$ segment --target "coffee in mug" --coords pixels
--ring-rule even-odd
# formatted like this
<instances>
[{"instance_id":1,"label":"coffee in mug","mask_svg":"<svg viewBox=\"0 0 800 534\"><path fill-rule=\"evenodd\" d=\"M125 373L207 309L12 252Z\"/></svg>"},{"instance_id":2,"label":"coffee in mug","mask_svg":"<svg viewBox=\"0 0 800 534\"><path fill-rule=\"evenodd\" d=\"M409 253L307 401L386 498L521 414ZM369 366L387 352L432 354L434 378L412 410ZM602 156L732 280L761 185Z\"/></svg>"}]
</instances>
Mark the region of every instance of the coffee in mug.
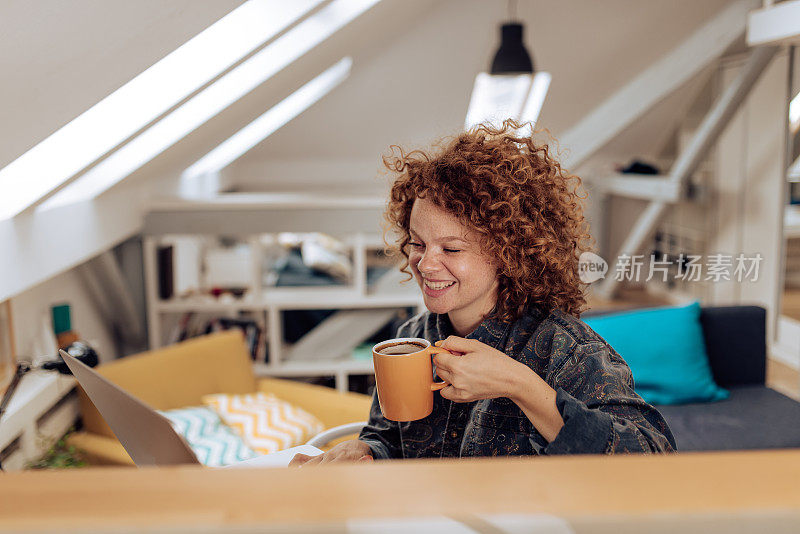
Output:
<instances>
[{"instance_id":1,"label":"coffee in mug","mask_svg":"<svg viewBox=\"0 0 800 534\"><path fill-rule=\"evenodd\" d=\"M433 382L432 354L450 352L445 349L433 346L427 340L420 338L398 338L376 344L373 348L373 358L375 373L377 394L381 410L385 418L393 421L404 422L417 420L429 416L433 409L433 393L449 385L445 382Z\"/></svg>"},{"instance_id":2,"label":"coffee in mug","mask_svg":"<svg viewBox=\"0 0 800 534\"><path fill-rule=\"evenodd\" d=\"M395 344L385 345L380 349L379 353L383 355L399 355L412 354L421 350L425 349L427 345L425 344L414 342L399 342Z\"/></svg>"}]
</instances>

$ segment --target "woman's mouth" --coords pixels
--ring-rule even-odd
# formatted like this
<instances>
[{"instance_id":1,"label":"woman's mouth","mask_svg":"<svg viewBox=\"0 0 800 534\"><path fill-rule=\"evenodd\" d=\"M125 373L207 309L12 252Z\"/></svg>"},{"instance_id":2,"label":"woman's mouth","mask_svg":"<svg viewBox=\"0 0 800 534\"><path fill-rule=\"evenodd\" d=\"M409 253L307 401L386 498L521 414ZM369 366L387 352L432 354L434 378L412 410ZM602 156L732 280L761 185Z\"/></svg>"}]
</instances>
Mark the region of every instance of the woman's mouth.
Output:
<instances>
[{"instance_id":1,"label":"woman's mouth","mask_svg":"<svg viewBox=\"0 0 800 534\"><path fill-rule=\"evenodd\" d=\"M443 294L450 288L455 285L455 281L447 281L435 282L427 280L423 280L424 292L428 295L433 297L437 297Z\"/></svg>"}]
</instances>

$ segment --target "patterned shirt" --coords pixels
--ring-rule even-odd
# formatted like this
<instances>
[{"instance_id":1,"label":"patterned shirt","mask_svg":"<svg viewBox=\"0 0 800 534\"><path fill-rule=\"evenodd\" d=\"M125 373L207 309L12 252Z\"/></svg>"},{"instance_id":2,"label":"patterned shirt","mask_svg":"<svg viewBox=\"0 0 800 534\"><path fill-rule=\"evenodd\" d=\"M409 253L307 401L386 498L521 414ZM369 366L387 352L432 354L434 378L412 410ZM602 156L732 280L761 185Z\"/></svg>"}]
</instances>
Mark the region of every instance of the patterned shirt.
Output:
<instances>
[{"instance_id":1,"label":"patterned shirt","mask_svg":"<svg viewBox=\"0 0 800 534\"><path fill-rule=\"evenodd\" d=\"M369 445L375 459L522 455L648 453L676 451L676 443L668 426L659 412L635 393L631 371L620 355L583 321L560 310L552 310L547 314L532 306L525 315L512 324L487 319L466 337L480 341L527 365L557 392L556 405L565 425L549 444L514 402L504 397L461 403L451 401L434 392L434 411L426 418L416 421L400 423L387 420L382 415L376 394L373 398L369 422L358 438ZM400 327L396 336L424 338L433 343L455 334L447 315L424 312L410 319Z\"/></svg>"}]
</instances>

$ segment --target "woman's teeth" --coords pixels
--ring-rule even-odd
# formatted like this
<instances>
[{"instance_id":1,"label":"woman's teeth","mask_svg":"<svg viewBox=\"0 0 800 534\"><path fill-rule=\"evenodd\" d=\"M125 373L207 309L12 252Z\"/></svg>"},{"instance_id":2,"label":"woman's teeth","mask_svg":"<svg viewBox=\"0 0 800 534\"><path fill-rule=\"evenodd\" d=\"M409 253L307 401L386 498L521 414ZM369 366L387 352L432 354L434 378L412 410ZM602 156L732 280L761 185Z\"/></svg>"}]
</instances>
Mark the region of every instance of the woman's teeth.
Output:
<instances>
[{"instance_id":1,"label":"woman's teeth","mask_svg":"<svg viewBox=\"0 0 800 534\"><path fill-rule=\"evenodd\" d=\"M456 283L452 281L450 282L433 282L426 280L424 282L427 287L434 290L440 290L450 286Z\"/></svg>"}]
</instances>

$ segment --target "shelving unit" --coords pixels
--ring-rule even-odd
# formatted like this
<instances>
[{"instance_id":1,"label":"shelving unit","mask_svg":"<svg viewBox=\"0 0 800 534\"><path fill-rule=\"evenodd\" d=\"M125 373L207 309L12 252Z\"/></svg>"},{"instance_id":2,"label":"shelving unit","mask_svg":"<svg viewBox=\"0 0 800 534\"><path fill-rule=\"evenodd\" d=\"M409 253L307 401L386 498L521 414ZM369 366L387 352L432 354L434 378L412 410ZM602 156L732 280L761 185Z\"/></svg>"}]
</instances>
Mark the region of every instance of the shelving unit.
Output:
<instances>
[{"instance_id":1,"label":"shelving unit","mask_svg":"<svg viewBox=\"0 0 800 534\"><path fill-rule=\"evenodd\" d=\"M312 354L298 362L287 358L291 353L291 347L284 345L281 312L288 310L314 310L403 309L411 307L419 311L425 308L420 293L413 281L404 286L393 282L378 284L382 289L378 290L367 285L367 259L370 251L383 249L383 242L380 236L357 233L344 239L352 258L353 272L349 286L331 286L265 287L262 282L262 264L263 252L257 235L245 238L251 249L252 266L250 283L244 296L238 299L231 297L221 301L210 296L160 300L158 293L158 273L156 261L157 249L163 237L148 235L144 240L144 269L147 300L150 348L162 347L165 342L163 324L167 315L193 312L237 316L242 312L248 312L256 316L265 326L268 361L254 361L254 370L258 376L295 377L310 377L333 376L338 390L347 391L349 375L373 374L372 360L358 360L343 354L336 358L336 349L332 347L326 357L315 359Z\"/></svg>"}]
</instances>

